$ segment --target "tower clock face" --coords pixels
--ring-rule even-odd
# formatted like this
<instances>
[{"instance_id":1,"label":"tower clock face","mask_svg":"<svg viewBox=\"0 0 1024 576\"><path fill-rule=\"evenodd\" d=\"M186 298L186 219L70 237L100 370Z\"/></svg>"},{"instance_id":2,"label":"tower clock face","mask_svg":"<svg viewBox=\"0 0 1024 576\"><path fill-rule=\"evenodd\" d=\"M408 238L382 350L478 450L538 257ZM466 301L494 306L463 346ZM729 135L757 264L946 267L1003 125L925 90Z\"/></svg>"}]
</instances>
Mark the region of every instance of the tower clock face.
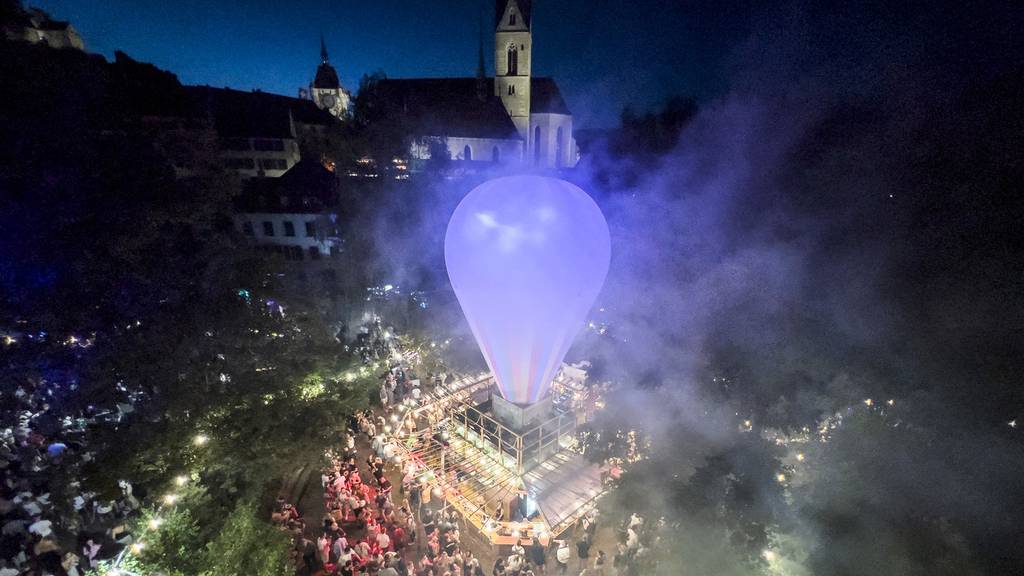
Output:
<instances>
[{"instance_id":1,"label":"tower clock face","mask_svg":"<svg viewBox=\"0 0 1024 576\"><path fill-rule=\"evenodd\" d=\"M321 100L323 105L327 108L335 108L336 100L334 96L330 94L325 94Z\"/></svg>"}]
</instances>

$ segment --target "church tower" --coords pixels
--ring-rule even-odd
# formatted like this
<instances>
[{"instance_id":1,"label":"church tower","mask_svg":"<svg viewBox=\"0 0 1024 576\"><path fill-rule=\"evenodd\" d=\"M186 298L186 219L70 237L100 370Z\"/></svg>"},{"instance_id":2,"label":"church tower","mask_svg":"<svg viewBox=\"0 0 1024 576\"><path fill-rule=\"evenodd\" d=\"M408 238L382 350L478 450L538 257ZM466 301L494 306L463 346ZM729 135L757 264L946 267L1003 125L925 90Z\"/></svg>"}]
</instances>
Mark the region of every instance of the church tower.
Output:
<instances>
[{"instance_id":1,"label":"church tower","mask_svg":"<svg viewBox=\"0 0 1024 576\"><path fill-rule=\"evenodd\" d=\"M531 8L532 0L496 0L495 29L495 95L500 97L519 133L525 142L529 143L532 38L531 29Z\"/></svg>"},{"instance_id":2,"label":"church tower","mask_svg":"<svg viewBox=\"0 0 1024 576\"><path fill-rule=\"evenodd\" d=\"M338 75L334 67L330 64L326 47L322 33L321 36L321 62L317 69L315 77L310 89L310 95L318 107L327 111L336 117L344 117L348 112L350 101L350 94L341 87Z\"/></svg>"}]
</instances>

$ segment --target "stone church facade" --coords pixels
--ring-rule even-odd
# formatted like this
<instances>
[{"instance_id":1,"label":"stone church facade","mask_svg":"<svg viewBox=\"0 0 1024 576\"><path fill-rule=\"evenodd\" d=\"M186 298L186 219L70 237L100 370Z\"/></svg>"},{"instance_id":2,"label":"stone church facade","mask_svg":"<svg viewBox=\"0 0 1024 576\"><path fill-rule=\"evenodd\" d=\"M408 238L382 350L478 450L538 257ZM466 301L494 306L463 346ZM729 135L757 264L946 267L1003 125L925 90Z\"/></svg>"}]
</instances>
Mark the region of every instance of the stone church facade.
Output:
<instances>
[{"instance_id":1,"label":"stone church facade","mask_svg":"<svg viewBox=\"0 0 1024 576\"><path fill-rule=\"evenodd\" d=\"M381 106L391 118L398 119L412 137L410 156L414 163L429 160L431 151L439 151L438 143L443 143L450 159L468 164L485 163L519 163L551 169L574 166L579 158L573 131L573 117L555 81L551 78L534 76L532 68L532 0L496 0L494 24L495 76L487 77L484 69L482 39L476 77L442 78L382 79L374 87ZM327 61L326 49L322 47L322 61L309 95L322 108L337 116L342 115L328 105L344 100L344 111L348 110L349 99L337 80L337 74Z\"/></svg>"}]
</instances>

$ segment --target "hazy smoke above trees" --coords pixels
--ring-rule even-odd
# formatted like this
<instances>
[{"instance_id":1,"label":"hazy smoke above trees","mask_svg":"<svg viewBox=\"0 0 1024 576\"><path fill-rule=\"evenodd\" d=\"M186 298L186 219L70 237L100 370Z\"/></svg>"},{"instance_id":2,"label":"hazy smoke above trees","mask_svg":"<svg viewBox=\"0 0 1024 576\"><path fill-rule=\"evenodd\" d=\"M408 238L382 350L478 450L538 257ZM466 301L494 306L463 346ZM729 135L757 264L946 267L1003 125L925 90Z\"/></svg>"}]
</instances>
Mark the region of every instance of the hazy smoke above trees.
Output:
<instances>
[{"instance_id":1,"label":"hazy smoke above trees","mask_svg":"<svg viewBox=\"0 0 1024 576\"><path fill-rule=\"evenodd\" d=\"M794 430L870 397L900 399L899 434L852 416L820 469L817 483L793 491L805 508L792 511L779 532L800 537L810 573L971 573L972 566L1021 568L1020 551L1010 553L1014 528L1005 511L1022 505L1011 489L1023 471L1020 438L1006 436L1006 425L1024 406L1018 379L1024 354L1022 304L1021 155L1024 120L1019 13L1008 6L967 8L867 6L790 6L780 9L733 53L728 94L702 104L670 151L652 155L615 149L615 137L594 144L572 178L598 198L612 229L614 262L594 320L609 325L604 337L587 330L569 356L591 359L628 387L660 388L655 392L638 392L616 408L625 420L664 421L665 432L690 438L678 457L701 467L700 454L734 446L732 413L747 415L759 425ZM379 269L412 284L444 285L438 250L448 214L472 183L439 182L428 196L405 197L381 213L377 234L384 256ZM848 467L864 474L842 476Z\"/></svg>"}]
</instances>

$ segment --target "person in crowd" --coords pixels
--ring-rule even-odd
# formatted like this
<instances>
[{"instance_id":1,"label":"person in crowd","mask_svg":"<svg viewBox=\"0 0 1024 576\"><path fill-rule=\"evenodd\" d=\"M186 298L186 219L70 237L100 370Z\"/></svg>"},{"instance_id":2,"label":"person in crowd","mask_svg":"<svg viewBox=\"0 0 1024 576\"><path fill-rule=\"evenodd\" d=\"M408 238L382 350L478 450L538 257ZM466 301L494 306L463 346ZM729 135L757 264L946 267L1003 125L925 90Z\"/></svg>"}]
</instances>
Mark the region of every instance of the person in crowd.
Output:
<instances>
[{"instance_id":1,"label":"person in crowd","mask_svg":"<svg viewBox=\"0 0 1024 576\"><path fill-rule=\"evenodd\" d=\"M530 547L530 562L536 567L538 572L542 575L546 573L545 569L546 559L545 549L538 538L535 535Z\"/></svg>"},{"instance_id":2,"label":"person in crowd","mask_svg":"<svg viewBox=\"0 0 1024 576\"><path fill-rule=\"evenodd\" d=\"M590 546L589 535L585 534L579 539L578 538L576 545L579 564L580 568L586 567L588 563Z\"/></svg>"},{"instance_id":3,"label":"person in crowd","mask_svg":"<svg viewBox=\"0 0 1024 576\"><path fill-rule=\"evenodd\" d=\"M556 552L556 560L560 574L566 574L568 569L569 562L571 558L571 552L569 548L568 541L564 540L560 540Z\"/></svg>"}]
</instances>

